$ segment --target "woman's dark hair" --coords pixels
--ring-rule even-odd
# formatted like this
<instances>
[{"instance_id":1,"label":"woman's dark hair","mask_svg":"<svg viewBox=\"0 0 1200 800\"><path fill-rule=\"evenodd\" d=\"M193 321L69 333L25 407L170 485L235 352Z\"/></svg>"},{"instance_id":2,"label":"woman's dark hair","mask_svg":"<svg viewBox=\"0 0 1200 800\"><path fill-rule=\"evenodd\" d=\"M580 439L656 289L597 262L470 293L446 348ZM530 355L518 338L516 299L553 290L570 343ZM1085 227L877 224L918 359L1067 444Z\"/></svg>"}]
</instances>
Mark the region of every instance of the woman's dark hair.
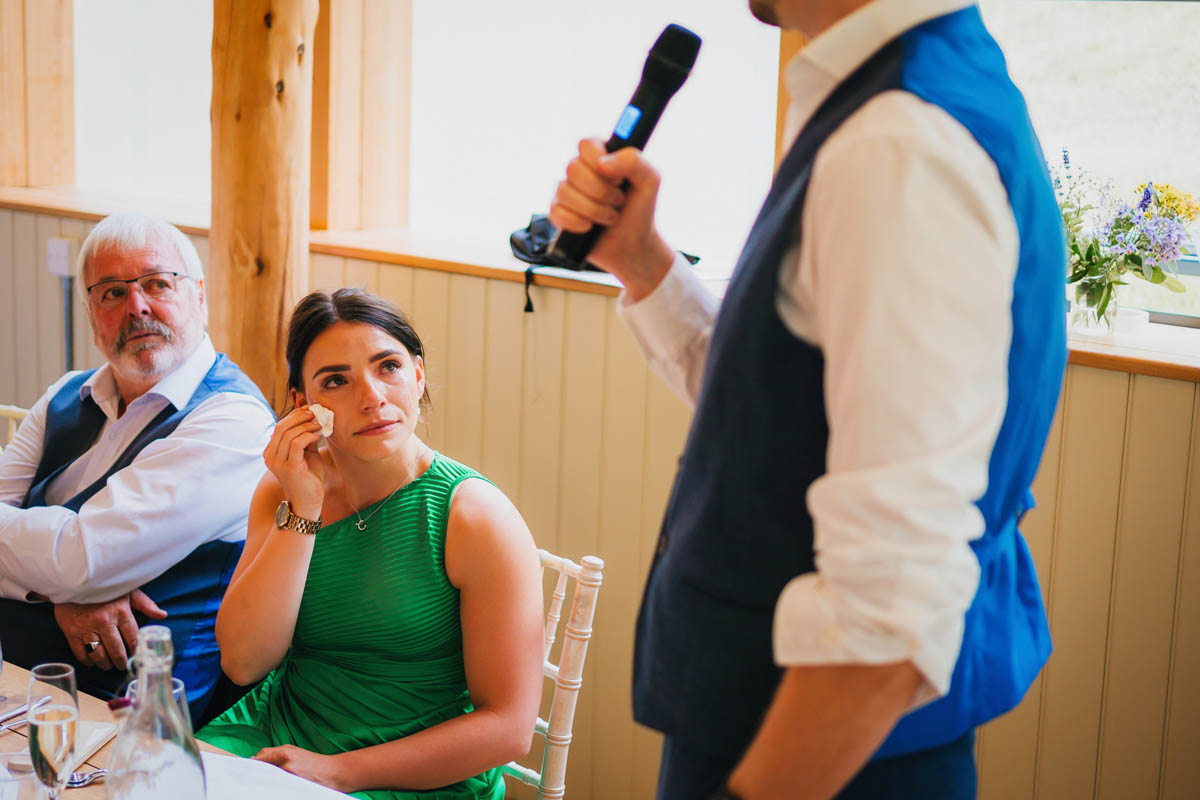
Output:
<instances>
[{"instance_id":1,"label":"woman's dark hair","mask_svg":"<svg viewBox=\"0 0 1200 800\"><path fill-rule=\"evenodd\" d=\"M302 365L307 351L317 336L337 322L365 323L376 327L403 344L411 356L424 358L423 344L405 314L391 303L384 299L358 288L342 288L331 293L323 291L312 292L300 301L294 309L289 323L286 350L289 387L303 393ZM429 405L427 388L420 400L421 407L427 410Z\"/></svg>"}]
</instances>

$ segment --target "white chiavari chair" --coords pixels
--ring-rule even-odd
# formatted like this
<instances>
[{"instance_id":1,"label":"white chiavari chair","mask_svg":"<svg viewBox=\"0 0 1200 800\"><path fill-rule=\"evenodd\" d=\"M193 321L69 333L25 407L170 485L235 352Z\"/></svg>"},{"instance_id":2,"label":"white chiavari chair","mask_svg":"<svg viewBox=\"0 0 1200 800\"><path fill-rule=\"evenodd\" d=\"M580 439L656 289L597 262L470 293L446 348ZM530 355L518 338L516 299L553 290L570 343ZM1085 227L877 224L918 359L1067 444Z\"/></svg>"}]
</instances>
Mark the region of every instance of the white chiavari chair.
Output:
<instances>
[{"instance_id":1,"label":"white chiavari chair","mask_svg":"<svg viewBox=\"0 0 1200 800\"><path fill-rule=\"evenodd\" d=\"M0 429L3 433L3 438L0 442L0 451L11 442L15 435L17 428L28 412L26 409L8 405L0 405Z\"/></svg>"},{"instance_id":2,"label":"white chiavari chair","mask_svg":"<svg viewBox=\"0 0 1200 800\"><path fill-rule=\"evenodd\" d=\"M557 800L564 797L567 756L572 736L572 727L599 590L602 582L604 561L596 556L584 556L579 564L542 550L538 550L543 572L548 568L558 571L558 578L547 610L543 648L543 672L545 677L555 681L547 720L538 717L535 731L546 738L540 772L522 766L513 761L503 767L504 773L537 789L538 800ZM565 599L568 577L576 580L558 665L549 661Z\"/></svg>"}]
</instances>

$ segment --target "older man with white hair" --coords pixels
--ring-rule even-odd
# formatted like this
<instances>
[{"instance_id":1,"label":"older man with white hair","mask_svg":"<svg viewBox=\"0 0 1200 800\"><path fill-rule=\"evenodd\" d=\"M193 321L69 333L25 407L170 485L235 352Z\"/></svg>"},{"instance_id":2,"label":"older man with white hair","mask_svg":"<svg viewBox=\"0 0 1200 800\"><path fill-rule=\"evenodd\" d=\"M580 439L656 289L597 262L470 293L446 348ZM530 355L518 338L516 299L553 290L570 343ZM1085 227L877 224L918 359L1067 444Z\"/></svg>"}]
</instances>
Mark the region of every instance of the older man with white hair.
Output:
<instances>
[{"instance_id":1,"label":"older man with white hair","mask_svg":"<svg viewBox=\"0 0 1200 800\"><path fill-rule=\"evenodd\" d=\"M202 714L221 670L214 630L215 613L242 549L251 494L264 469L262 455L275 419L261 393L231 360L216 352L206 332L207 310L202 266L192 242L172 225L151 217L123 213L101 220L84 242L78 260L78 282L95 341L108 363L93 371L67 373L39 399L0 458L0 612L0 632L5 658L25 666L56 659L75 662L81 689L103 695L118 691L125 678L139 625L154 619L171 628L179 661L175 675L184 679L194 715Z\"/></svg>"}]
</instances>

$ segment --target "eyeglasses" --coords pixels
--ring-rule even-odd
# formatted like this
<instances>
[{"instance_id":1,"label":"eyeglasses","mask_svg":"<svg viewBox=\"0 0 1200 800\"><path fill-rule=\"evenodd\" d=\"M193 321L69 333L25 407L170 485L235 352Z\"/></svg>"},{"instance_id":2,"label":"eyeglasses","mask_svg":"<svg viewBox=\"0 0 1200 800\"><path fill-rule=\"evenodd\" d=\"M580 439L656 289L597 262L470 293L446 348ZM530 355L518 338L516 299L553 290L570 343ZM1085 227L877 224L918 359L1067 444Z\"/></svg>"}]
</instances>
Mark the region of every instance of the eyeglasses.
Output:
<instances>
[{"instance_id":1,"label":"eyeglasses","mask_svg":"<svg viewBox=\"0 0 1200 800\"><path fill-rule=\"evenodd\" d=\"M113 309L126 303L131 283L148 299L163 300L171 298L177 290L180 279L191 279L191 276L175 272L163 271L148 274L129 280L114 279L102 281L85 288L88 294L96 305L103 309Z\"/></svg>"}]
</instances>

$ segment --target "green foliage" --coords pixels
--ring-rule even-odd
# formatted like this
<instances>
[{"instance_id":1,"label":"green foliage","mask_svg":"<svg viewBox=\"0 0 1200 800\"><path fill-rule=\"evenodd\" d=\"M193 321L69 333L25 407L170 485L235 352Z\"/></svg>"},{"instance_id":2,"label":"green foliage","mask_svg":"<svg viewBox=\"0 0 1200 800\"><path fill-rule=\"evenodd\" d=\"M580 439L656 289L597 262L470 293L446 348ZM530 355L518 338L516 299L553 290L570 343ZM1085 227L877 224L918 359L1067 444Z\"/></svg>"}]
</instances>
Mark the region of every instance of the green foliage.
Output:
<instances>
[{"instance_id":1,"label":"green foliage","mask_svg":"<svg viewBox=\"0 0 1200 800\"><path fill-rule=\"evenodd\" d=\"M1082 322L1087 313L1084 309L1093 309L1098 319L1104 319L1114 293L1115 285L1124 285L1122 279L1125 258L1106 254L1097 236L1084 234L1084 220L1095 207L1072 197L1065 197L1060 200L1060 208L1067 237L1068 255L1068 284L1075 284L1076 305L1072 321L1073 325Z\"/></svg>"}]
</instances>

